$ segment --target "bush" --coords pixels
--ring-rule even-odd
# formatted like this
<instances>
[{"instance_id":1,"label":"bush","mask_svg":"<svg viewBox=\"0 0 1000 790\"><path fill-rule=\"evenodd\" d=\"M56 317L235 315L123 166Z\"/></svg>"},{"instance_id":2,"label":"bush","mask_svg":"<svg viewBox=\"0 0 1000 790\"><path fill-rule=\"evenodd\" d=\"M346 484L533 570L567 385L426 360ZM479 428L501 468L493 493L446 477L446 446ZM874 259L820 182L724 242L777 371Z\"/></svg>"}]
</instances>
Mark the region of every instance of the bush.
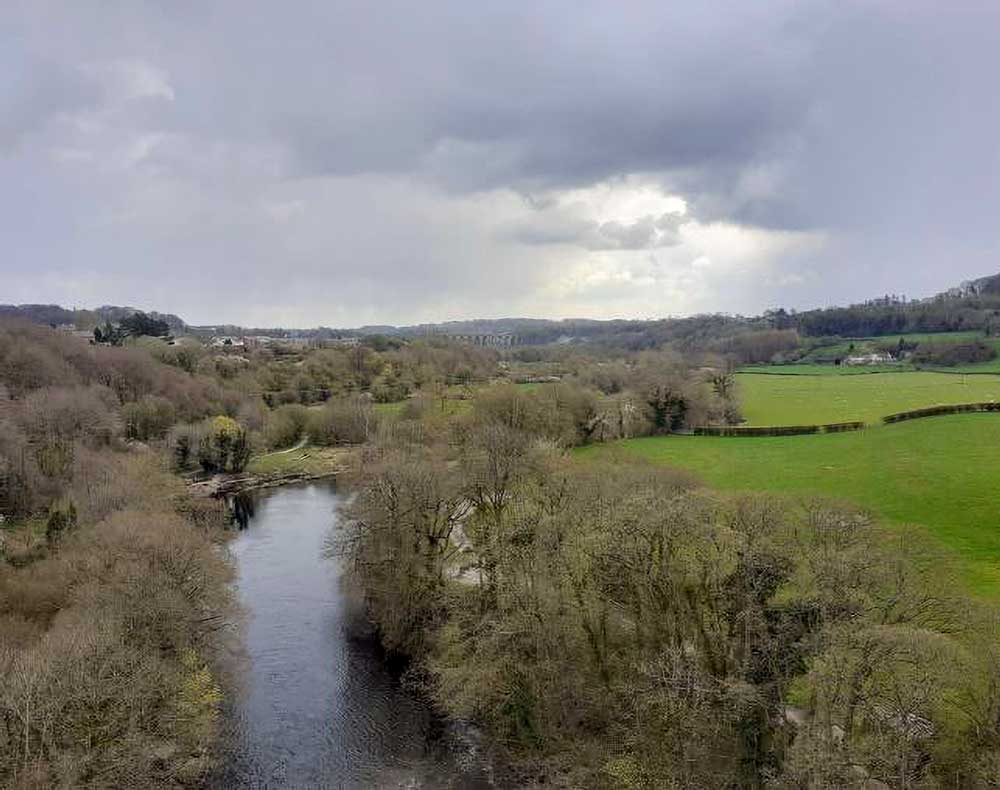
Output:
<instances>
[{"instance_id":1,"label":"bush","mask_svg":"<svg viewBox=\"0 0 1000 790\"><path fill-rule=\"evenodd\" d=\"M126 404L122 408L122 417L125 424L125 434L127 438L143 441L163 438L176 421L176 411L172 403L165 398L158 396L147 396L140 400Z\"/></svg>"},{"instance_id":2,"label":"bush","mask_svg":"<svg viewBox=\"0 0 1000 790\"><path fill-rule=\"evenodd\" d=\"M20 413L20 419L29 437L36 446L48 444L58 441L69 442L80 440L91 446L107 446L120 431L120 425L113 396L106 388L92 386L73 388L48 388L34 392L24 400Z\"/></svg>"},{"instance_id":3,"label":"bush","mask_svg":"<svg viewBox=\"0 0 1000 790\"><path fill-rule=\"evenodd\" d=\"M599 435L603 417L593 393L569 384L543 385L534 391L526 391L512 385L498 385L479 393L475 400L472 420L477 426L496 424L565 446L574 446L586 443Z\"/></svg>"},{"instance_id":4,"label":"bush","mask_svg":"<svg viewBox=\"0 0 1000 790\"><path fill-rule=\"evenodd\" d=\"M201 436L201 429L195 425L176 426L171 432L167 443L170 449L172 464L176 471L187 471L193 468L196 462L196 452Z\"/></svg>"},{"instance_id":5,"label":"bush","mask_svg":"<svg viewBox=\"0 0 1000 790\"><path fill-rule=\"evenodd\" d=\"M74 504L70 501L66 507L58 506L51 508L46 524L45 534L47 542L51 545L59 542L63 536L77 527L77 512Z\"/></svg>"},{"instance_id":6,"label":"bush","mask_svg":"<svg viewBox=\"0 0 1000 790\"><path fill-rule=\"evenodd\" d=\"M309 422L310 418L309 409L299 404L286 404L271 412L267 420L264 432L264 438L268 448L277 449L292 446L299 441Z\"/></svg>"},{"instance_id":7,"label":"bush","mask_svg":"<svg viewBox=\"0 0 1000 790\"><path fill-rule=\"evenodd\" d=\"M154 358L167 365L178 368L190 374L194 373L198 368L201 361L206 356L206 350L199 344L189 342L177 343L168 345L158 341L150 350Z\"/></svg>"},{"instance_id":8,"label":"bush","mask_svg":"<svg viewBox=\"0 0 1000 790\"><path fill-rule=\"evenodd\" d=\"M307 430L311 441L320 445L352 444L366 442L375 432L377 425L377 416L369 404L361 398L343 401L330 401L320 409L311 412Z\"/></svg>"},{"instance_id":9,"label":"bush","mask_svg":"<svg viewBox=\"0 0 1000 790\"><path fill-rule=\"evenodd\" d=\"M209 472L241 472L246 466L252 453L247 433L233 418L222 416L218 416L204 423L202 433L197 446L197 457L202 469Z\"/></svg>"},{"instance_id":10,"label":"bush","mask_svg":"<svg viewBox=\"0 0 1000 790\"><path fill-rule=\"evenodd\" d=\"M196 425L178 426L171 434L168 444L171 453L173 467L179 471L191 470L196 464L207 472L241 472L249 461L252 451L249 435L241 425L230 417L219 416Z\"/></svg>"}]
</instances>

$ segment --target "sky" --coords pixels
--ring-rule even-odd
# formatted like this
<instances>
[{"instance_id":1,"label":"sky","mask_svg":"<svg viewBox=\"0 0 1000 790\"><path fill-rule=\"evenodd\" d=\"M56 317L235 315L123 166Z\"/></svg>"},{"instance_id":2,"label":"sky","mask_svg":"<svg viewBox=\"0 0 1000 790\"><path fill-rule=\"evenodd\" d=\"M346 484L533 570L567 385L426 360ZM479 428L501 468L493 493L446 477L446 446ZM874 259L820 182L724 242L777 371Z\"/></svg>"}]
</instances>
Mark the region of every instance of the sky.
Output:
<instances>
[{"instance_id":1,"label":"sky","mask_svg":"<svg viewBox=\"0 0 1000 790\"><path fill-rule=\"evenodd\" d=\"M0 303L123 304L179 314L190 323L342 327L501 316L654 318L705 312L756 313L770 307L810 308L891 293L920 297L1000 269L1000 3L813 0L676 3L571 0L379 2L212 0L3 0L0 20Z\"/></svg>"}]
</instances>

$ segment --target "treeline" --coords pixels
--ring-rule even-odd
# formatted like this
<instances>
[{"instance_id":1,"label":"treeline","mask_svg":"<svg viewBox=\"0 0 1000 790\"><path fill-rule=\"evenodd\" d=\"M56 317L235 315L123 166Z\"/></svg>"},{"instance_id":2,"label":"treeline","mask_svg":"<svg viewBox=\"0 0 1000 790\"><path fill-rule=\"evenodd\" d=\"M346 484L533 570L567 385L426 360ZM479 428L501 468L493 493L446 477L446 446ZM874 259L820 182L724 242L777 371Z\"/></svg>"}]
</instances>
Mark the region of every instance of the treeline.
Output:
<instances>
[{"instance_id":1,"label":"treeline","mask_svg":"<svg viewBox=\"0 0 1000 790\"><path fill-rule=\"evenodd\" d=\"M339 397L366 392L377 402L401 401L416 391L439 385L465 385L485 383L497 375L499 355L497 351L445 342L407 342L390 338L371 338L356 346L300 350L278 347L215 353L191 343L155 348L153 352L166 363L214 377L227 387L261 399L273 407L291 403L312 404Z\"/></svg>"},{"instance_id":2,"label":"treeline","mask_svg":"<svg viewBox=\"0 0 1000 790\"><path fill-rule=\"evenodd\" d=\"M0 325L0 787L171 787L197 783L210 769L223 691L213 635L230 615L230 567L217 542L226 518L218 503L191 499L183 483L171 474L160 440L179 420L195 422L243 409L243 398L212 381L157 363L145 350L91 346L77 337L16 321Z\"/></svg>"},{"instance_id":3,"label":"treeline","mask_svg":"<svg viewBox=\"0 0 1000 790\"><path fill-rule=\"evenodd\" d=\"M771 311L764 316L776 329L795 329L807 336L865 337L909 333L931 333L965 331L982 331L992 335L1000 329L1000 296L994 293L961 295L943 295L934 299L908 302L900 300L885 299L847 307L838 307L792 313L781 310Z\"/></svg>"},{"instance_id":4,"label":"treeline","mask_svg":"<svg viewBox=\"0 0 1000 790\"><path fill-rule=\"evenodd\" d=\"M860 513L821 502L782 504L760 497L727 498L707 493L686 476L634 462L575 461L554 448L550 437L512 397L476 403L474 413L446 438L403 422L383 434L363 458L346 524L333 533L330 549L349 560L386 647L412 657L411 674L445 712L478 722L508 749L524 783L560 787L675 788L993 787L1000 753L1000 679L995 624L953 598L947 571L916 555L912 538L886 535Z\"/></svg>"},{"instance_id":5,"label":"treeline","mask_svg":"<svg viewBox=\"0 0 1000 790\"><path fill-rule=\"evenodd\" d=\"M977 364L997 358L997 351L995 346L981 341L974 341L967 343L920 343L910 355L911 361L919 365L950 367Z\"/></svg>"},{"instance_id":6,"label":"treeline","mask_svg":"<svg viewBox=\"0 0 1000 790\"><path fill-rule=\"evenodd\" d=\"M68 309L55 305L29 304L19 305L0 305L0 319L19 319L54 327L66 324L75 324L80 330L89 330L99 325L125 321L142 312L129 307L111 306L103 306L92 310ZM172 314L162 314L154 311L146 314L151 319L164 321L171 332L180 333L188 329L182 319Z\"/></svg>"}]
</instances>

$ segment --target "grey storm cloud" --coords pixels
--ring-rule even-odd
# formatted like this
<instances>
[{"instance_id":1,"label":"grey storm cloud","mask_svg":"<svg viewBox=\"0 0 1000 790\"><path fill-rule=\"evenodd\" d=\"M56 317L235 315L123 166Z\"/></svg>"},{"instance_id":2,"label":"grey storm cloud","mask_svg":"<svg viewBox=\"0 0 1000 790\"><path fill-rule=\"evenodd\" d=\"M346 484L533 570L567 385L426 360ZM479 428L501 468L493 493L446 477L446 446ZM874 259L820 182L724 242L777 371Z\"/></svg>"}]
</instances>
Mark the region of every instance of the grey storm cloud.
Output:
<instances>
[{"instance_id":1,"label":"grey storm cloud","mask_svg":"<svg viewBox=\"0 0 1000 790\"><path fill-rule=\"evenodd\" d=\"M185 313L191 320L343 324L510 314L648 315L718 309L752 311L776 304L804 306L897 290L917 295L999 269L1000 113L994 100L1000 6L992 3L869 2L552 3L384 2L109 2L97 6L60 0L12 0L0 14L0 165L1 301L128 302ZM687 203L684 217L628 198L634 183ZM577 205L565 196L606 183L618 191L610 202ZM656 278L648 276L649 254L657 255Z\"/></svg>"},{"instance_id":2,"label":"grey storm cloud","mask_svg":"<svg viewBox=\"0 0 1000 790\"><path fill-rule=\"evenodd\" d=\"M502 229L500 237L528 245L572 245L591 250L637 250L673 246L680 243L679 228L685 218L681 215L666 213L660 216L646 215L629 222L614 220L599 222L556 212L552 217L540 212L526 220Z\"/></svg>"}]
</instances>

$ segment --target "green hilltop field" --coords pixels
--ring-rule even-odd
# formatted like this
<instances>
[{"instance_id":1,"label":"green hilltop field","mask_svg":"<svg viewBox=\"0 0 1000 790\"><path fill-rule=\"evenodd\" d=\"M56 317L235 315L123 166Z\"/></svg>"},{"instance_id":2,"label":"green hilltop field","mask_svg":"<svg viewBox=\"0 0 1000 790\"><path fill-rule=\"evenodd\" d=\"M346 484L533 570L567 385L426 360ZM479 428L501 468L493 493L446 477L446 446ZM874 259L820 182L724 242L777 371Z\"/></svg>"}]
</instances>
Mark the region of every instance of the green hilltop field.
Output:
<instances>
[{"instance_id":1,"label":"green hilltop field","mask_svg":"<svg viewBox=\"0 0 1000 790\"><path fill-rule=\"evenodd\" d=\"M872 373L868 375L768 375L760 373L741 373L737 376L746 422L752 426L791 425L853 421L879 423L884 415L927 406L998 400L1000 396L1000 376L994 376L912 371Z\"/></svg>"}]
</instances>

